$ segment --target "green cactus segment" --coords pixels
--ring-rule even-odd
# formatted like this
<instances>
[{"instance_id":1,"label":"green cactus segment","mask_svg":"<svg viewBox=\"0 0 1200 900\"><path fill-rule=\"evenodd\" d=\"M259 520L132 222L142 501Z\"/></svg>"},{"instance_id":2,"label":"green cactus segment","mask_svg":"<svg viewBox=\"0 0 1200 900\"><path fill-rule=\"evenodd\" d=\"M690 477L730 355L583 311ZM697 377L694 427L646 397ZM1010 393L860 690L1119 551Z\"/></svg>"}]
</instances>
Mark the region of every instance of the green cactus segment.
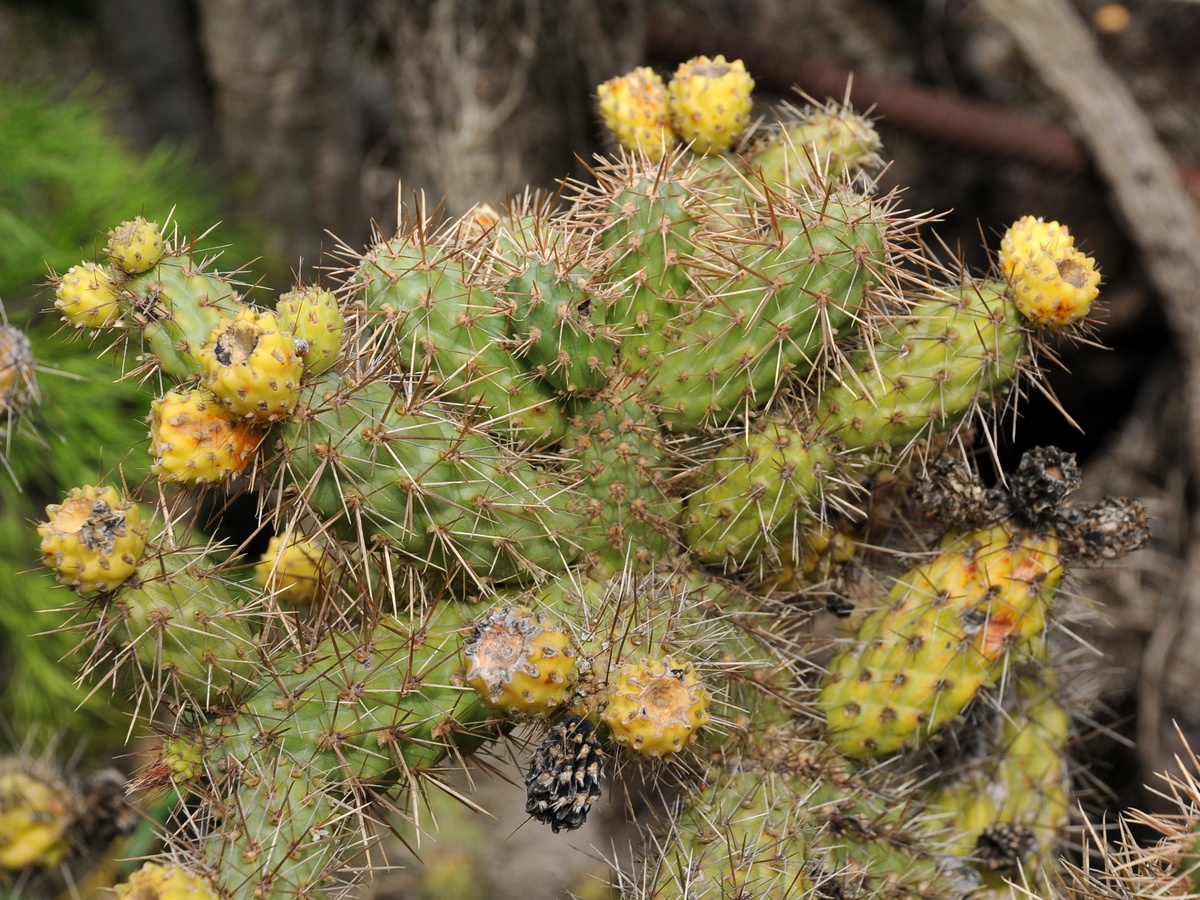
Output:
<instances>
[{"instance_id":1,"label":"green cactus segment","mask_svg":"<svg viewBox=\"0 0 1200 900\"><path fill-rule=\"evenodd\" d=\"M97 627L136 661L143 682L179 702L187 701L204 710L223 705L243 694L258 681L258 646L253 612L235 597L234 589L214 575L213 566L198 552L187 550L147 555L134 575L106 606Z\"/></svg>"},{"instance_id":2,"label":"green cactus segment","mask_svg":"<svg viewBox=\"0 0 1200 900\"><path fill-rule=\"evenodd\" d=\"M216 819L201 851L210 870L220 872L223 885L234 899L314 896L361 848L363 794L368 787L407 787L454 749L468 751L497 735L497 728L483 724L495 714L481 706L472 690L458 683L464 624L473 611L468 607L445 602L423 616L385 616L375 627L329 637L308 651L276 653L272 677L260 679L263 688L209 729L209 775Z\"/></svg>"},{"instance_id":3,"label":"green cactus segment","mask_svg":"<svg viewBox=\"0 0 1200 900\"><path fill-rule=\"evenodd\" d=\"M540 471L529 457L518 455L434 403L409 406L384 382L372 382L350 389L327 376L310 387L307 400L280 432L281 462L277 476L283 484L296 484L309 508L345 539L358 543L382 541L425 571L442 572L501 583L562 571L579 552L593 548L579 545L585 521L565 489Z\"/></svg>"},{"instance_id":4,"label":"green cactus segment","mask_svg":"<svg viewBox=\"0 0 1200 900\"><path fill-rule=\"evenodd\" d=\"M358 271L368 309L385 314L389 329L394 329L401 363L409 371L423 374L439 384L446 398L460 402L492 430L509 432L533 444L558 441L567 433L567 422L550 389L506 350L510 318L507 304L479 284L470 260L422 241L420 234L379 243L367 253Z\"/></svg>"},{"instance_id":5,"label":"green cactus segment","mask_svg":"<svg viewBox=\"0 0 1200 900\"><path fill-rule=\"evenodd\" d=\"M799 122L775 126L755 147L744 166L757 174L760 183L771 191L786 196L793 192L811 190L815 183L835 182L866 167L878 164L882 141L870 120L847 109L832 109L812 111Z\"/></svg>"},{"instance_id":6,"label":"green cactus segment","mask_svg":"<svg viewBox=\"0 0 1200 900\"><path fill-rule=\"evenodd\" d=\"M566 451L577 467L571 471L581 477L576 506L601 544L594 561L598 574L607 575L625 570L647 572L659 561L671 557L682 503L667 493L666 483L669 467L663 437L653 413L647 410L636 392L613 390L601 393L594 401L582 402L572 422L573 443Z\"/></svg>"},{"instance_id":7,"label":"green cactus segment","mask_svg":"<svg viewBox=\"0 0 1200 900\"><path fill-rule=\"evenodd\" d=\"M187 381L200 375L202 371L197 355L201 346L224 317L235 318L246 308L229 282L214 274L202 271L189 256L170 256L163 259L151 269L127 282L125 286L144 340L162 372L174 381Z\"/></svg>"},{"instance_id":8,"label":"green cactus segment","mask_svg":"<svg viewBox=\"0 0 1200 900\"><path fill-rule=\"evenodd\" d=\"M679 313L681 302L693 291L687 259L694 253L692 238L698 219L687 207L692 195L683 176L662 171L657 178L641 177L615 190L609 205L609 221L601 240L608 262L605 278L617 284L622 293L613 307L611 320L622 327L622 365L628 372L638 372L660 366L669 341L669 323Z\"/></svg>"},{"instance_id":9,"label":"green cactus segment","mask_svg":"<svg viewBox=\"0 0 1200 900\"><path fill-rule=\"evenodd\" d=\"M509 280L503 293L514 305L509 335L513 342L512 355L522 360L554 389L570 394L600 389L606 384L619 341L615 328L608 321L608 304L589 283L589 273L578 267L565 271L556 263L532 259L522 272Z\"/></svg>"},{"instance_id":10,"label":"green cactus segment","mask_svg":"<svg viewBox=\"0 0 1200 900\"><path fill-rule=\"evenodd\" d=\"M1057 555L1058 539L1000 525L978 531L948 535L934 557L918 564L896 580L883 607L863 619L852 646L832 660L817 703L827 718L829 740L843 753L852 757L885 755L923 741L964 710L984 686L995 683L1012 659L1030 646L1045 630L1048 607L1065 572Z\"/></svg>"},{"instance_id":11,"label":"green cactus segment","mask_svg":"<svg viewBox=\"0 0 1200 900\"><path fill-rule=\"evenodd\" d=\"M723 267L697 275L697 299L686 304L671 323L672 345L655 377L662 419L677 431L686 432L707 423L724 425L734 413L763 408L781 384L809 373L839 337L855 323L867 286L881 282L887 224L880 210L864 199L835 191L817 201L779 204L770 232L759 241L749 241L743 233L712 239L711 258L727 261Z\"/></svg>"},{"instance_id":12,"label":"green cactus segment","mask_svg":"<svg viewBox=\"0 0 1200 900\"><path fill-rule=\"evenodd\" d=\"M783 421L767 420L760 429L738 437L717 454L700 475L701 487L687 498L685 519L687 542L694 555L703 562L716 564L745 563L822 511L824 486L835 470L835 460L821 443L808 441L803 432Z\"/></svg>"},{"instance_id":13,"label":"green cactus segment","mask_svg":"<svg viewBox=\"0 0 1200 900\"><path fill-rule=\"evenodd\" d=\"M812 420L832 433L849 449L868 450L882 445L898 451L930 431L945 431L957 426L975 410L995 403L1024 368L1030 348L1021 316L1000 282L973 284L921 300L902 317L885 324L870 349L853 354L847 367L820 393Z\"/></svg>"},{"instance_id":14,"label":"green cactus segment","mask_svg":"<svg viewBox=\"0 0 1200 900\"><path fill-rule=\"evenodd\" d=\"M968 895L970 884L937 840L922 836L908 821L907 810L880 793L854 781L845 771L823 772L812 778L790 772L751 769L717 774L684 814L667 842L651 897L655 900L719 900L731 897L768 897L783 900L818 897L893 898L948 898ZM815 764L823 768L836 766L833 761Z\"/></svg>"},{"instance_id":15,"label":"green cactus segment","mask_svg":"<svg viewBox=\"0 0 1200 900\"><path fill-rule=\"evenodd\" d=\"M941 785L930 805L930 820L953 835L952 852L972 859L992 897L1008 896L1007 880L1020 879L1019 868L1033 881L1052 876L1070 818L1069 791L1069 761L1064 751L1070 736L1069 716L1056 699L1052 675L1024 673L1015 680L1013 703L1007 704L995 734L995 752L969 768L960 779Z\"/></svg>"}]
</instances>

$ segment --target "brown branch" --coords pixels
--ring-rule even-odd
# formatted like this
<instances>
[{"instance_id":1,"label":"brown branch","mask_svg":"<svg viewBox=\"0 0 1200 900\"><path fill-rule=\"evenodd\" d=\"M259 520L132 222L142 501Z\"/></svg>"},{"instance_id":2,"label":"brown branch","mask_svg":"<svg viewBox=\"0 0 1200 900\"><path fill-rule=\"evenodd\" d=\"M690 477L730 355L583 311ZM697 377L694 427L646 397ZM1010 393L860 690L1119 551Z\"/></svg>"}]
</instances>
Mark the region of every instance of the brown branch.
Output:
<instances>
[{"instance_id":1,"label":"brown branch","mask_svg":"<svg viewBox=\"0 0 1200 900\"><path fill-rule=\"evenodd\" d=\"M820 100L830 97L850 99L858 108L870 108L874 115L894 125L973 152L1025 162L1067 174L1082 174L1090 167L1088 149L1064 126L944 90L902 80L879 77L828 60L798 55L794 49L749 38L733 30L715 28L688 18L658 17L650 21L647 36L647 55L663 60L683 60L695 55L721 53L744 60L759 85L779 93L788 93L795 87ZM1181 161L1176 163L1193 196L1200 198L1200 167Z\"/></svg>"}]
</instances>

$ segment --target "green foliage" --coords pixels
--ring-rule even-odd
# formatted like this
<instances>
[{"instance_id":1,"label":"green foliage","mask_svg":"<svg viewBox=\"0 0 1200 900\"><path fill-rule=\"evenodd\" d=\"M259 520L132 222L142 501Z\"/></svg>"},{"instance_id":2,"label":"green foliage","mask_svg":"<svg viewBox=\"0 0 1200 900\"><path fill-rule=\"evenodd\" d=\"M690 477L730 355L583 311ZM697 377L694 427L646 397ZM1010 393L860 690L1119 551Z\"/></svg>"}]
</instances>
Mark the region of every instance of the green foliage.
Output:
<instances>
[{"instance_id":1,"label":"green foliage","mask_svg":"<svg viewBox=\"0 0 1200 900\"><path fill-rule=\"evenodd\" d=\"M103 98L85 90L64 98L55 98L42 90L0 85L0 216L0 297L30 294L30 287L45 280L47 268L61 272L85 258L92 259L103 246L107 230L116 222L140 214L162 223L170 213L186 234L191 222L212 222L219 218L220 192L211 192L184 150L164 144L143 158L109 130Z\"/></svg>"},{"instance_id":2,"label":"green foliage","mask_svg":"<svg viewBox=\"0 0 1200 900\"><path fill-rule=\"evenodd\" d=\"M44 401L14 425L6 446L0 443L9 471L0 473L0 581L6 596L0 607L0 720L8 722L16 733L124 729L117 707L95 702L78 709L89 688L73 684L72 668L61 662L79 639L73 632L30 638L61 627L70 615L58 609L74 599L43 572L31 523L44 517L45 504L58 501L72 485L142 481L149 471L144 418L152 392L129 381L113 382L114 362L101 342L91 343L55 331L49 317L39 320L37 310L52 307L52 291L44 284L50 271L61 272L101 252L108 230L117 222L140 213L165 224L169 215L186 236L195 222L215 222L227 190L212 190L213 178L198 170L185 150L164 144L142 157L111 131L104 97L86 89L61 99L39 89L0 84L0 298L8 300L6 315L16 325L30 327ZM235 229L224 232L242 247L254 241Z\"/></svg>"}]
</instances>

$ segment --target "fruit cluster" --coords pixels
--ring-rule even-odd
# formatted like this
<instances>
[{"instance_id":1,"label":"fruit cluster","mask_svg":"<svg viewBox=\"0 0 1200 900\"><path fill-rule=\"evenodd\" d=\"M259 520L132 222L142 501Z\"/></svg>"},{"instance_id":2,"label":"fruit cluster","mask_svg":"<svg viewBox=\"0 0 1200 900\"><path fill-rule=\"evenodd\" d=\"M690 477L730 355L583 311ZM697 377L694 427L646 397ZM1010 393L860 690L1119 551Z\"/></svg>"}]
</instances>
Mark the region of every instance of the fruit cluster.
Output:
<instances>
[{"instance_id":1,"label":"fruit cluster","mask_svg":"<svg viewBox=\"0 0 1200 900\"><path fill-rule=\"evenodd\" d=\"M1034 453L1019 490L989 492L962 468L962 448L1016 405L1022 381L1038 380L1041 342L1085 320L1099 275L1060 225L1025 218L1006 235L994 272L980 278L925 256L914 218L870 180L881 147L870 123L845 109L814 109L747 133L752 83L742 65L717 57L684 64L667 87L647 69L600 86L601 115L628 152L597 167L595 182L570 185L561 207L537 199L436 224L416 209L399 232L343 259L329 286L299 285L270 310L254 305L196 249L140 218L113 230L107 265L83 262L57 280L57 305L69 323L104 332L164 388L149 417L155 480L125 495L114 487L83 486L46 512L41 551L62 582L82 594L78 616L91 669L111 660L145 697L142 713L163 736L153 778L188 796L191 834L117 893L299 899L352 875L380 794L418 790L439 761L502 737L517 721L542 723L527 782L530 813L558 830L579 827L599 792L607 755L703 776L689 810L663 841L647 896L957 896L993 869L1046 863L1063 829L1064 719L1053 699L1055 597L1071 560L1118 556L1146 538L1139 508L1127 502L1070 508L1066 456ZM254 530L271 544L257 561L187 526L195 501L246 492L259 498ZM970 728L1000 730L1006 754L957 779L915 778L925 747ZM838 652L811 629L814 605L834 604L851 615ZM988 777L1013 786L1003 803L978 798ZM53 865L62 855L24 852L21 863ZM1007 711L991 724L972 720L978 707ZM949 837L967 821L983 843ZM899 759L879 774L872 758Z\"/></svg>"}]
</instances>

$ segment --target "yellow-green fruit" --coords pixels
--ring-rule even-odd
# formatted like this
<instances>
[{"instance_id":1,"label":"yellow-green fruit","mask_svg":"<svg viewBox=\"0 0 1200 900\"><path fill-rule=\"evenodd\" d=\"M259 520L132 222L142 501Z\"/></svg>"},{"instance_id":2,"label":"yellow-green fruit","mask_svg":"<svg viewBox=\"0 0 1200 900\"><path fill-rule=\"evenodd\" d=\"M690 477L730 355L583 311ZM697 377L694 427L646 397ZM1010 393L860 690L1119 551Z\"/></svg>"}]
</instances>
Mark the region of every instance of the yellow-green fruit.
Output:
<instances>
[{"instance_id":1,"label":"yellow-green fruit","mask_svg":"<svg viewBox=\"0 0 1200 900\"><path fill-rule=\"evenodd\" d=\"M1069 716L1055 697L1055 683L1048 672L1038 676L1026 672L1014 680L1014 702L1005 704L997 734L991 737L991 753L939 788L930 805L931 821L954 836L950 851L973 859L992 897L1007 897L1006 882L1022 867L1031 879L1044 877L1053 870L1070 817L1070 761L1064 749L1070 737Z\"/></svg>"},{"instance_id":2,"label":"yellow-green fruit","mask_svg":"<svg viewBox=\"0 0 1200 900\"><path fill-rule=\"evenodd\" d=\"M86 262L69 269L57 283L55 305L67 320L76 326L98 328L114 324L121 316L120 300L117 289L118 276L110 270L91 262Z\"/></svg>"},{"instance_id":3,"label":"yellow-green fruit","mask_svg":"<svg viewBox=\"0 0 1200 900\"><path fill-rule=\"evenodd\" d=\"M202 738L172 737L163 741L159 756L161 764L167 768L172 783L180 785L194 783L200 779L204 771L204 760L205 746Z\"/></svg>"},{"instance_id":4,"label":"yellow-green fruit","mask_svg":"<svg viewBox=\"0 0 1200 900\"><path fill-rule=\"evenodd\" d=\"M82 593L112 590L133 574L145 548L147 537L147 527L136 504L120 495L114 487L95 487L90 485L71 490L62 504L51 504L45 508L49 521L38 525L43 562L56 570L60 581Z\"/></svg>"},{"instance_id":5,"label":"yellow-green fruit","mask_svg":"<svg viewBox=\"0 0 1200 900\"><path fill-rule=\"evenodd\" d=\"M277 303L276 316L280 328L297 340L297 352L302 358L305 370L311 374L318 374L331 368L338 359L345 323L338 303L332 292L313 286L308 286L283 294Z\"/></svg>"},{"instance_id":6,"label":"yellow-green fruit","mask_svg":"<svg viewBox=\"0 0 1200 900\"><path fill-rule=\"evenodd\" d=\"M644 658L638 662L625 664L609 683L606 708L603 715L613 740L643 755L659 757L679 752L693 740L698 730L709 722L709 692L701 685L690 661L679 661L669 657Z\"/></svg>"},{"instance_id":7,"label":"yellow-green fruit","mask_svg":"<svg viewBox=\"0 0 1200 900\"><path fill-rule=\"evenodd\" d=\"M140 215L131 220L123 222L110 232L106 252L113 264L123 271L130 274L139 274L148 270L158 263L164 253L164 241L158 224L149 222Z\"/></svg>"},{"instance_id":8,"label":"yellow-green fruit","mask_svg":"<svg viewBox=\"0 0 1200 900\"><path fill-rule=\"evenodd\" d=\"M217 398L207 391L198 389L185 392L171 391L151 403L150 453L155 457L152 470L161 481L197 485L218 483L245 470L262 439L262 430L253 423L235 416L217 402Z\"/></svg>"},{"instance_id":9,"label":"yellow-green fruit","mask_svg":"<svg viewBox=\"0 0 1200 900\"><path fill-rule=\"evenodd\" d=\"M130 876L128 880L114 888L117 900L220 900L220 895L208 879L191 872L179 865L148 862Z\"/></svg>"},{"instance_id":10,"label":"yellow-green fruit","mask_svg":"<svg viewBox=\"0 0 1200 900\"><path fill-rule=\"evenodd\" d=\"M677 140L671 128L668 94L661 78L650 67L640 67L621 77L612 79L598 86L597 92L602 120L621 146L631 150L640 150L649 160L658 161Z\"/></svg>"},{"instance_id":11,"label":"yellow-green fruit","mask_svg":"<svg viewBox=\"0 0 1200 900\"><path fill-rule=\"evenodd\" d=\"M204 383L232 413L264 423L286 418L298 402L304 363L296 353L293 337L281 329L274 314L245 309L235 319L223 318L199 351Z\"/></svg>"},{"instance_id":12,"label":"yellow-green fruit","mask_svg":"<svg viewBox=\"0 0 1200 900\"><path fill-rule=\"evenodd\" d=\"M570 694L576 677L577 665L569 636L548 619L542 619L525 607L504 606L494 609L476 624L470 637L464 642L463 653L466 664L465 680L484 704L508 712L543 714L563 704Z\"/></svg>"},{"instance_id":13,"label":"yellow-green fruit","mask_svg":"<svg viewBox=\"0 0 1200 900\"><path fill-rule=\"evenodd\" d=\"M754 85L741 60L728 63L721 54L711 60L705 56L699 56L680 65L668 86L670 115L672 127L681 140L690 144L692 151L701 154L720 153L732 147L748 123L752 105L751 95Z\"/></svg>"},{"instance_id":14,"label":"yellow-green fruit","mask_svg":"<svg viewBox=\"0 0 1200 900\"><path fill-rule=\"evenodd\" d=\"M268 548L255 569L255 581L279 601L297 605L310 604L317 594L323 577L324 548L309 539L289 540L282 534L271 538Z\"/></svg>"},{"instance_id":15,"label":"yellow-green fruit","mask_svg":"<svg viewBox=\"0 0 1200 900\"><path fill-rule=\"evenodd\" d=\"M14 416L38 396L38 386L36 374L36 361L31 342L24 332L10 325L0 325L0 417Z\"/></svg>"},{"instance_id":16,"label":"yellow-green fruit","mask_svg":"<svg viewBox=\"0 0 1200 900\"><path fill-rule=\"evenodd\" d=\"M1034 326L1063 327L1085 318L1099 291L1100 275L1094 259L1086 256L1074 247L1074 240L1066 226L1027 215L1014 223L1005 234L1001 243L1000 266L1012 285L1013 303Z\"/></svg>"},{"instance_id":17,"label":"yellow-green fruit","mask_svg":"<svg viewBox=\"0 0 1200 900\"><path fill-rule=\"evenodd\" d=\"M840 752L852 757L885 755L923 740L965 709L982 687L998 679L1012 655L1026 649L1044 632L1049 604L1063 576L1056 538L1001 525L945 538L936 556L920 563L896 580L883 607L863 620L853 645L831 661L817 704L827 717L829 740Z\"/></svg>"},{"instance_id":18,"label":"yellow-green fruit","mask_svg":"<svg viewBox=\"0 0 1200 900\"><path fill-rule=\"evenodd\" d=\"M77 802L74 792L57 776L43 767L15 756L0 758L0 869L19 870L28 867L46 867L58 864L71 849L70 831L77 814Z\"/></svg>"}]
</instances>

